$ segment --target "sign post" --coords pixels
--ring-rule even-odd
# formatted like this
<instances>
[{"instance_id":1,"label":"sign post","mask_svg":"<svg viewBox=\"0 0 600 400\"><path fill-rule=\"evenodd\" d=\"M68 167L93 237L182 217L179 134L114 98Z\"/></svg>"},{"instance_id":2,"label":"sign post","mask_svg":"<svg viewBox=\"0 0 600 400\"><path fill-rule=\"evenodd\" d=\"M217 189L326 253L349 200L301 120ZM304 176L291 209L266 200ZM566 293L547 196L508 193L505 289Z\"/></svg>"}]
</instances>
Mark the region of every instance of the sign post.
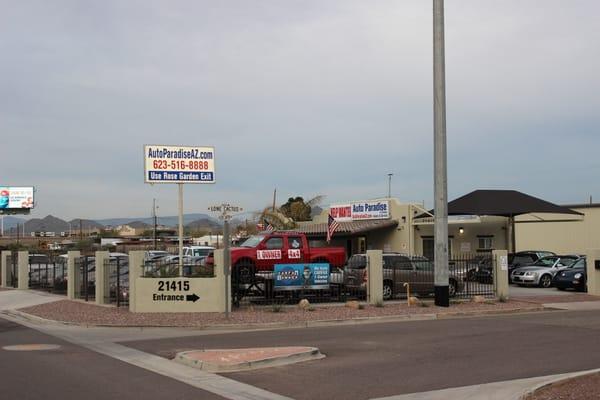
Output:
<instances>
[{"instance_id":1,"label":"sign post","mask_svg":"<svg viewBox=\"0 0 600 400\"><path fill-rule=\"evenodd\" d=\"M225 290L226 317L229 318L230 308L230 303L229 299L230 295L229 290L229 286L231 271L230 242L229 221L231 218L231 213L244 211L241 207L231 205L227 203L222 203L224 204L209 207L209 211L216 212L220 212L219 218L224 221L223 233L224 255L224 262Z\"/></svg>"},{"instance_id":2,"label":"sign post","mask_svg":"<svg viewBox=\"0 0 600 400\"><path fill-rule=\"evenodd\" d=\"M206 147L174 146L164 145L144 145L144 151L145 183L178 183L178 202L179 224L178 230L179 242L179 276L183 276L183 184L187 183L208 184L215 183L215 170L214 147Z\"/></svg>"}]
</instances>

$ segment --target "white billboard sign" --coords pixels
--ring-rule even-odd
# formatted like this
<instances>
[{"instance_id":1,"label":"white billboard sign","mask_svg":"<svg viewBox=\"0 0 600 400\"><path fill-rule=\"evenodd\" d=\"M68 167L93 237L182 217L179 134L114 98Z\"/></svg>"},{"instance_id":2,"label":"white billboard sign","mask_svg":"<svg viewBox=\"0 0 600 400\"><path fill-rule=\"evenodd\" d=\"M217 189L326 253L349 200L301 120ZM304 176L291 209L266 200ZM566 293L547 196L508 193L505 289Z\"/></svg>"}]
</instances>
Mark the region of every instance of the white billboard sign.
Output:
<instances>
[{"instance_id":1,"label":"white billboard sign","mask_svg":"<svg viewBox=\"0 0 600 400\"><path fill-rule=\"evenodd\" d=\"M390 217L389 201L366 201L362 202L358 202L349 204L337 205L332 205L330 208L330 213L335 220L340 221L370 220L377 219L389 219Z\"/></svg>"},{"instance_id":2,"label":"white billboard sign","mask_svg":"<svg viewBox=\"0 0 600 400\"><path fill-rule=\"evenodd\" d=\"M144 152L145 176L145 183L215 183L215 170L214 147L200 147L178 146L154 145L144 145Z\"/></svg>"},{"instance_id":3,"label":"white billboard sign","mask_svg":"<svg viewBox=\"0 0 600 400\"><path fill-rule=\"evenodd\" d=\"M20 187L0 186L0 209L32 209L34 206L34 187Z\"/></svg>"}]
</instances>

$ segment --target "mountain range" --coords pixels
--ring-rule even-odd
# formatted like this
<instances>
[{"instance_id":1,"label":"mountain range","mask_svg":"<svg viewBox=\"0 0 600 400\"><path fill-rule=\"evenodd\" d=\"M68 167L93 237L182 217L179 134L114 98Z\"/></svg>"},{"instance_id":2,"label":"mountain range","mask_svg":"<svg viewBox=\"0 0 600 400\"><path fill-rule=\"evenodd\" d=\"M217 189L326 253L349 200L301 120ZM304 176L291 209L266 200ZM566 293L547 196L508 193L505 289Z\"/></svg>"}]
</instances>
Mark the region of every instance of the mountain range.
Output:
<instances>
[{"instance_id":1,"label":"mountain range","mask_svg":"<svg viewBox=\"0 0 600 400\"><path fill-rule=\"evenodd\" d=\"M119 218L95 220L79 219L74 219L70 221L66 221L51 215L41 218L34 218L27 220L10 216L4 216L4 232L7 234L15 234L19 225L19 231L28 235L32 232L60 232L79 231L80 225L84 232L91 229L102 229L108 227L115 227L119 225L131 224L133 227L142 228L153 226L153 218ZM185 226L194 229L217 229L223 225L217 220L205 214L185 214L183 219ZM158 225L173 227L178 225L178 216L158 217Z\"/></svg>"}]
</instances>

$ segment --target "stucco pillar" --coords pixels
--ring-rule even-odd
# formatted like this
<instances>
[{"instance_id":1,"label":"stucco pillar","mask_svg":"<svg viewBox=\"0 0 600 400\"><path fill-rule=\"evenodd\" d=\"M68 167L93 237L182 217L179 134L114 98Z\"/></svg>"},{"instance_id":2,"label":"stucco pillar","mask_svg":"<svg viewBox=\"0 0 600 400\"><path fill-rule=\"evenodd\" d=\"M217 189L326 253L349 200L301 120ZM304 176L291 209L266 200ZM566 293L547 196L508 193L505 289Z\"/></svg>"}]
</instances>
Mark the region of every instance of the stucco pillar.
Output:
<instances>
[{"instance_id":1,"label":"stucco pillar","mask_svg":"<svg viewBox=\"0 0 600 400\"><path fill-rule=\"evenodd\" d=\"M600 269L595 268L596 261L600 262L600 249L588 249L586 253L586 268L587 282L588 294L598 296L600 296Z\"/></svg>"},{"instance_id":2,"label":"stucco pillar","mask_svg":"<svg viewBox=\"0 0 600 400\"><path fill-rule=\"evenodd\" d=\"M1 279L1 283L2 287L6 288L10 287L12 278L12 270L10 262L9 264L9 259L11 255L11 251L2 251L0 255Z\"/></svg>"},{"instance_id":3,"label":"stucco pillar","mask_svg":"<svg viewBox=\"0 0 600 400\"><path fill-rule=\"evenodd\" d=\"M136 312L136 279L142 277L143 273L144 259L145 251L129 251L129 263L128 261L129 268L129 310L132 312Z\"/></svg>"},{"instance_id":4,"label":"stucco pillar","mask_svg":"<svg viewBox=\"0 0 600 400\"><path fill-rule=\"evenodd\" d=\"M383 302L383 252L380 250L368 250L367 253L367 297L369 304L375 305Z\"/></svg>"},{"instance_id":5,"label":"stucco pillar","mask_svg":"<svg viewBox=\"0 0 600 400\"><path fill-rule=\"evenodd\" d=\"M509 294L509 288L508 265L508 254L507 250L494 250L492 253L494 284L495 291L498 298L502 297L508 300Z\"/></svg>"},{"instance_id":6,"label":"stucco pillar","mask_svg":"<svg viewBox=\"0 0 600 400\"><path fill-rule=\"evenodd\" d=\"M67 270L67 297L70 299L75 299L78 295L80 286L79 279L79 274L77 270L76 259L81 256L79 251L68 251Z\"/></svg>"},{"instance_id":7,"label":"stucco pillar","mask_svg":"<svg viewBox=\"0 0 600 400\"><path fill-rule=\"evenodd\" d=\"M109 286L109 268L105 265L105 261L109 259L109 251L97 251L95 254L95 300L96 304L108 304L110 299Z\"/></svg>"},{"instance_id":8,"label":"stucco pillar","mask_svg":"<svg viewBox=\"0 0 600 400\"><path fill-rule=\"evenodd\" d=\"M18 251L18 289L29 289L29 251Z\"/></svg>"},{"instance_id":9,"label":"stucco pillar","mask_svg":"<svg viewBox=\"0 0 600 400\"><path fill-rule=\"evenodd\" d=\"M223 249L214 250L214 264L215 286L214 291L222 293L218 296L221 300L219 307L222 311L220 312L229 312L231 309L231 275L225 275L225 255ZM225 285L227 285L227 291L225 286Z\"/></svg>"}]
</instances>

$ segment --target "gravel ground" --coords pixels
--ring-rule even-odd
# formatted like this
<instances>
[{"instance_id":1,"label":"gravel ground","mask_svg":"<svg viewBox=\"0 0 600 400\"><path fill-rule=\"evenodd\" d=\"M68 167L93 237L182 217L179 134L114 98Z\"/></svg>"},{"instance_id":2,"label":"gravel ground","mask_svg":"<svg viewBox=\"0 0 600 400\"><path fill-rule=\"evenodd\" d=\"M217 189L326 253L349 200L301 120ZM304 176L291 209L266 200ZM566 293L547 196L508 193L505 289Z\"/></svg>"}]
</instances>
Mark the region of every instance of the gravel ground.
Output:
<instances>
[{"instance_id":1,"label":"gravel ground","mask_svg":"<svg viewBox=\"0 0 600 400\"><path fill-rule=\"evenodd\" d=\"M448 314L476 312L502 312L539 309L539 305L515 301L503 303L498 302L453 304L448 308L438 307L433 305L408 307L405 303L388 304L384 307L366 306L362 309L357 309L341 306L316 306L310 311L305 311L295 307L286 307L278 308L265 306L257 307L251 307L233 311L229 320L221 313L131 313L125 308L99 306L78 301L63 300L21 309L20 311L47 319L60 321L94 325L129 326L165 326L204 327L212 325L231 324L300 323L308 321L329 320L343 320L357 318L385 316L397 316L427 314Z\"/></svg>"},{"instance_id":2,"label":"gravel ground","mask_svg":"<svg viewBox=\"0 0 600 400\"><path fill-rule=\"evenodd\" d=\"M511 297L511 299L522 302L530 302L538 304L551 303L564 303L569 302L592 301L600 301L600 296L594 296L582 293L573 293L573 294L558 296L517 296Z\"/></svg>"},{"instance_id":3,"label":"gravel ground","mask_svg":"<svg viewBox=\"0 0 600 400\"><path fill-rule=\"evenodd\" d=\"M532 395L527 398L527 400L579 400L600 399L600 373L574 378L559 384L548 386L537 391Z\"/></svg>"}]
</instances>

